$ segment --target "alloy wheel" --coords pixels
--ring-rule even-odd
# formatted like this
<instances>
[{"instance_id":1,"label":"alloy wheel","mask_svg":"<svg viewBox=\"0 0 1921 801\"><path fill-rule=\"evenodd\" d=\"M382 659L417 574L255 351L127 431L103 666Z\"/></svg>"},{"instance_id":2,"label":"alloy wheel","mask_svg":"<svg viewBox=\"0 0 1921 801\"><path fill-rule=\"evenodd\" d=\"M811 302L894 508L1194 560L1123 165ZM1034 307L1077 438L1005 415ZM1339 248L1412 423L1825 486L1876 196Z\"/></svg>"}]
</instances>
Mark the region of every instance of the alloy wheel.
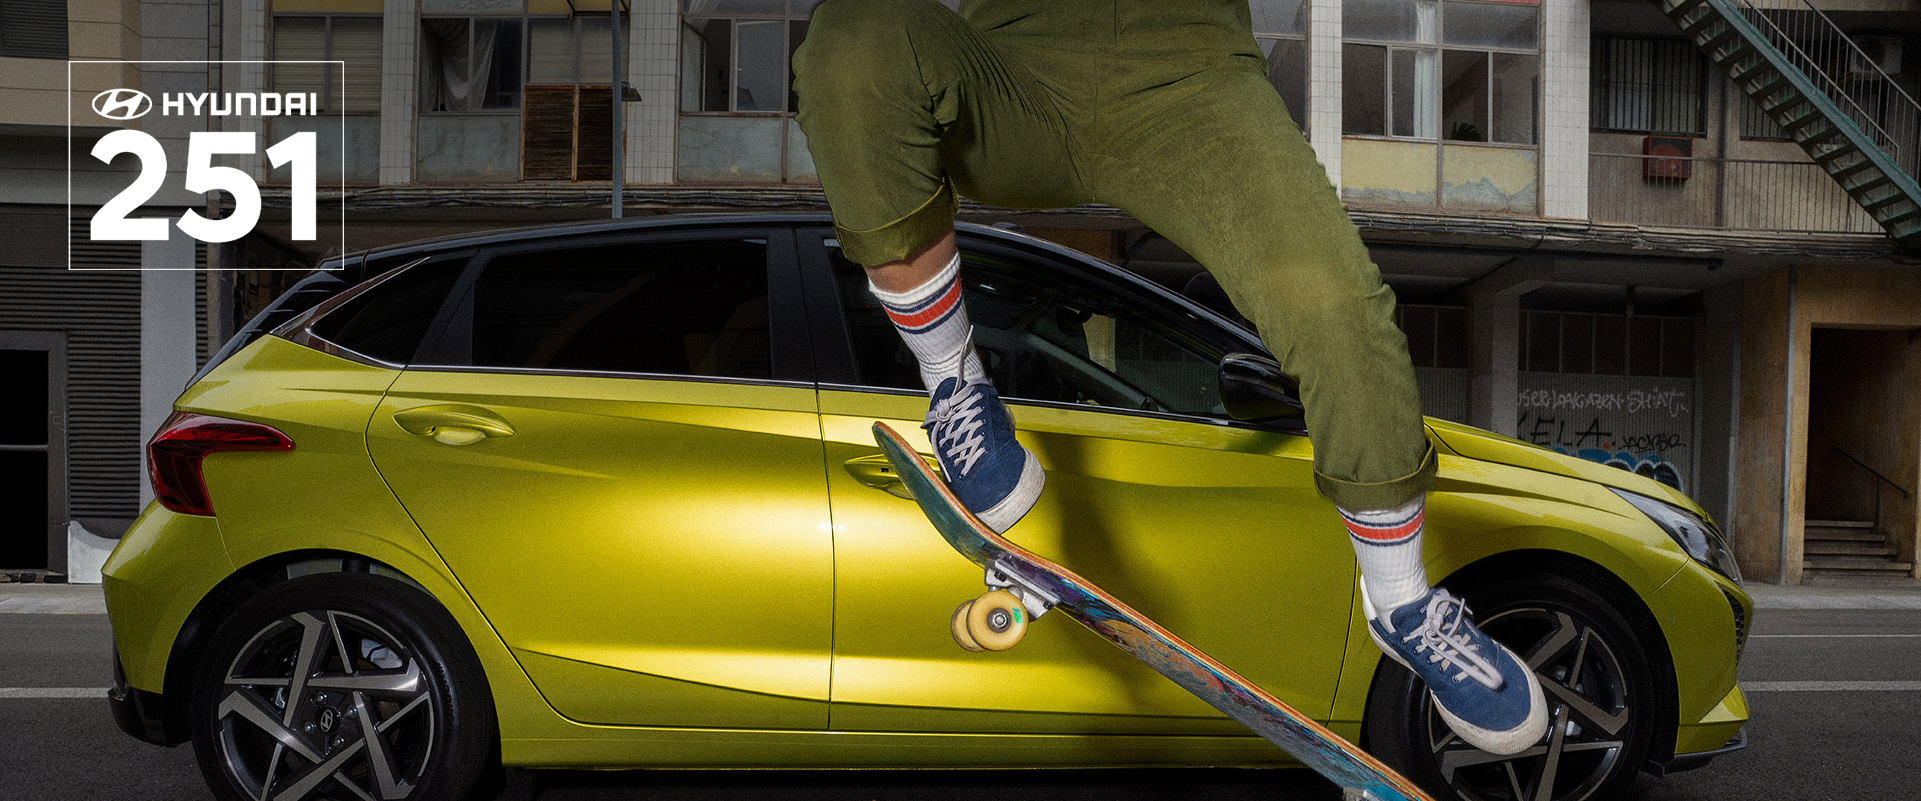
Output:
<instances>
[{"instance_id":1,"label":"alloy wheel","mask_svg":"<svg viewBox=\"0 0 1921 801\"><path fill-rule=\"evenodd\" d=\"M1636 725L1632 681L1623 660L1596 625L1557 608L1527 607L1506 610L1480 621L1482 629L1520 655L1541 681L1551 723L1545 741L1515 755L1496 755L1476 749L1452 733L1423 693L1422 710L1431 757L1443 781L1462 797L1487 801L1580 801L1592 795L1614 773L1632 741Z\"/></svg>"},{"instance_id":2,"label":"alloy wheel","mask_svg":"<svg viewBox=\"0 0 1921 801\"><path fill-rule=\"evenodd\" d=\"M241 647L223 675L214 712L219 763L246 796L261 801L304 801L322 799L390 801L407 798L420 783L435 748L435 694L415 648L371 620L335 609L292 613L265 626Z\"/></svg>"}]
</instances>

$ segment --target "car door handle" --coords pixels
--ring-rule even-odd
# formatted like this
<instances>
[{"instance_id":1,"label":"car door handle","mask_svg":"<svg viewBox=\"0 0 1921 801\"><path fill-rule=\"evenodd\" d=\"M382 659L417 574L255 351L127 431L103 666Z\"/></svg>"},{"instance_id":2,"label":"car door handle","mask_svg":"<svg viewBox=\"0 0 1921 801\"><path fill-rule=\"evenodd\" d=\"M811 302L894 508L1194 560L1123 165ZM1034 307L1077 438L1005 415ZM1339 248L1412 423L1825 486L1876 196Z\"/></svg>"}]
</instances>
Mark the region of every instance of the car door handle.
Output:
<instances>
[{"instance_id":1,"label":"car door handle","mask_svg":"<svg viewBox=\"0 0 1921 801\"><path fill-rule=\"evenodd\" d=\"M507 421L491 412L476 407L460 405L443 405L409 409L395 413L394 418L401 428L415 435L432 438L439 443L458 446L472 444L486 438L512 436L516 431Z\"/></svg>"},{"instance_id":2,"label":"car door handle","mask_svg":"<svg viewBox=\"0 0 1921 801\"><path fill-rule=\"evenodd\" d=\"M847 460L843 465L848 473L863 484L889 493L898 497L911 500L912 496L901 481L899 475L884 454L876 454ZM940 474L940 468L937 462L929 457L923 456L936 473Z\"/></svg>"}]
</instances>

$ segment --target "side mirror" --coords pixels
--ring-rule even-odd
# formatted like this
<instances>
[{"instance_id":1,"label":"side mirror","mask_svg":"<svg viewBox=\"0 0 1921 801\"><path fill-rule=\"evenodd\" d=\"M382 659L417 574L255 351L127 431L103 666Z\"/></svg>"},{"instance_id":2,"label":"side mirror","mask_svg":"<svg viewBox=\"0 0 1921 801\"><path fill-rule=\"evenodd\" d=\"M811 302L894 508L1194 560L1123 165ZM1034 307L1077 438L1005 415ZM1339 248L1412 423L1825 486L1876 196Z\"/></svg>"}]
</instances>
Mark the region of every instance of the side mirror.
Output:
<instances>
[{"instance_id":1,"label":"side mirror","mask_svg":"<svg viewBox=\"0 0 1921 801\"><path fill-rule=\"evenodd\" d=\"M1232 353L1222 360L1218 374L1222 404L1228 415L1237 420L1266 423L1297 431L1304 429L1304 409L1298 395L1298 383L1269 358L1249 353Z\"/></svg>"}]
</instances>

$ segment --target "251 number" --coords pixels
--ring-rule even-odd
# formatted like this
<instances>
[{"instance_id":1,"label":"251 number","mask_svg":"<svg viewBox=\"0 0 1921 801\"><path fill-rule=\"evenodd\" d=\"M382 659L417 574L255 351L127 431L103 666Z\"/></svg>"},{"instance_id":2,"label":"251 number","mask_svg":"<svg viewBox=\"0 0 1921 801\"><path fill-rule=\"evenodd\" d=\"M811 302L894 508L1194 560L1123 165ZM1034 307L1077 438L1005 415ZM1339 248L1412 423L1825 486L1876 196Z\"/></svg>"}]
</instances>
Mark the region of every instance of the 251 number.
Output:
<instances>
[{"instance_id":1,"label":"251 number","mask_svg":"<svg viewBox=\"0 0 1921 801\"><path fill-rule=\"evenodd\" d=\"M255 228L261 212L260 190L248 174L237 168L212 165L214 155L254 155L256 135L247 132L191 132L183 187L190 192L224 191L234 197L234 209L223 218L211 219L188 209L175 224L188 235L203 242L218 243L237 240ZM132 153L140 162L140 172L135 181L100 208L90 221L91 240L168 240L167 219L129 216L161 189L168 169L165 152L157 139L144 131L116 130L102 137L90 151L94 158L109 164L120 154ZM266 150L274 167L291 164L292 179L291 196L292 239L316 240L316 140L314 132L296 132Z\"/></svg>"}]
</instances>

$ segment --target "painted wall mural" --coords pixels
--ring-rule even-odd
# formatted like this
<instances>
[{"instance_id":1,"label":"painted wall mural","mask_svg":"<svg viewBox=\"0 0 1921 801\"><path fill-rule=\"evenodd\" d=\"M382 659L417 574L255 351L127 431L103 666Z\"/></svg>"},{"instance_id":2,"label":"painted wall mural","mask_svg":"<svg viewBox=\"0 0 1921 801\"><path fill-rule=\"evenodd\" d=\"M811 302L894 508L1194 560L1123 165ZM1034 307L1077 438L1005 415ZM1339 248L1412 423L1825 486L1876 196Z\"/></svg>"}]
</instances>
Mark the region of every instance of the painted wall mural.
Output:
<instances>
[{"instance_id":1,"label":"painted wall mural","mask_svg":"<svg viewBox=\"0 0 1921 801\"><path fill-rule=\"evenodd\" d=\"M1694 451L1693 379L1529 372L1520 372L1517 435L1523 440L1569 455L1634 472L1687 492Z\"/></svg>"}]
</instances>

